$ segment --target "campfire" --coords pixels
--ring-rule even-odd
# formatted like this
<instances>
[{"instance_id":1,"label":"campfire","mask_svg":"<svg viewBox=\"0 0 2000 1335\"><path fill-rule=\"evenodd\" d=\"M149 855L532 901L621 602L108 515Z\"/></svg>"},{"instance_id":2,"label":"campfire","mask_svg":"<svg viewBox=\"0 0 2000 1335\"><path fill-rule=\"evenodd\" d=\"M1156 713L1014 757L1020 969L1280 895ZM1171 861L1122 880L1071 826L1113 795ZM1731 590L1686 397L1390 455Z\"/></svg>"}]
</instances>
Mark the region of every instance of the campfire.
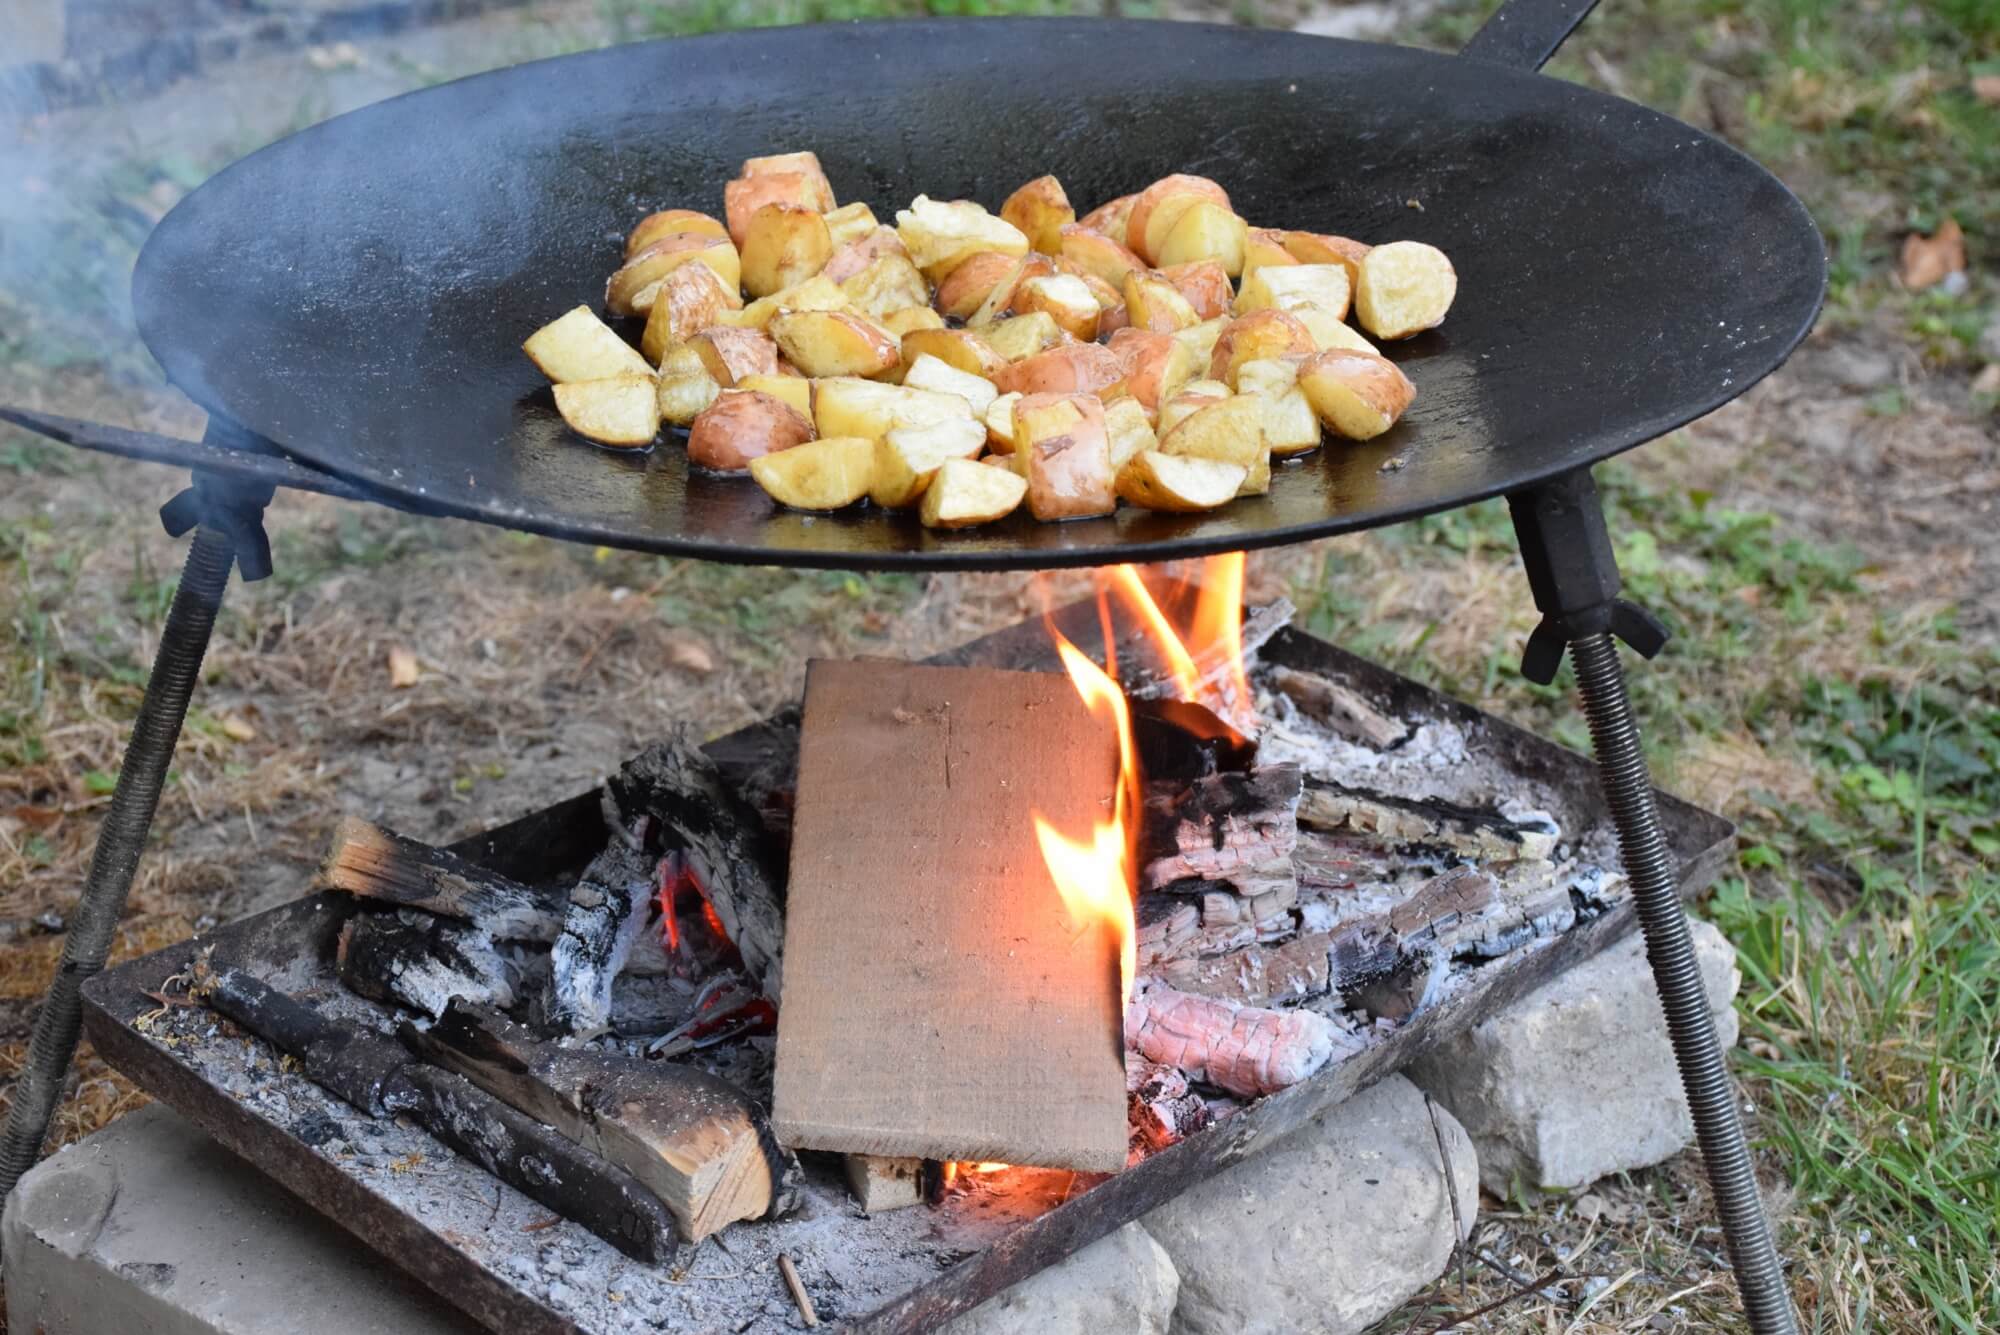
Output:
<instances>
[{"instance_id":1,"label":"campfire","mask_svg":"<svg viewBox=\"0 0 2000 1335\"><path fill-rule=\"evenodd\" d=\"M561 1316L587 1330L618 1329L619 1305L644 1291L687 1330L737 1310L749 1329L780 1329L746 1263L779 1261L798 1311L917 1330L1106 1230L1392 1068L1430 1027L1465 1025L1606 935L1627 908L1603 830L1577 812L1581 764L1287 629L1288 605L1244 608L1242 557L1233 555L1160 579L1130 567L1104 571L1096 595L936 663L814 662L801 708L705 748L672 736L623 764L599 794L552 808L511 838L440 850L355 818L340 823L320 882L286 927L247 924L186 948L150 991L190 994L201 1006L133 1005L98 1041L171 1060L362 1185L377 1214L458 1259L468 1311ZM532 1284L548 1248L537 1233L497 1255L461 1194L488 1172L592 1283L564 1282L559 1308ZM1081 1213L1059 1245L993 1250L998 1238ZM396 1172L396 1154L434 1155L454 1151L443 1186Z\"/></svg>"}]
</instances>

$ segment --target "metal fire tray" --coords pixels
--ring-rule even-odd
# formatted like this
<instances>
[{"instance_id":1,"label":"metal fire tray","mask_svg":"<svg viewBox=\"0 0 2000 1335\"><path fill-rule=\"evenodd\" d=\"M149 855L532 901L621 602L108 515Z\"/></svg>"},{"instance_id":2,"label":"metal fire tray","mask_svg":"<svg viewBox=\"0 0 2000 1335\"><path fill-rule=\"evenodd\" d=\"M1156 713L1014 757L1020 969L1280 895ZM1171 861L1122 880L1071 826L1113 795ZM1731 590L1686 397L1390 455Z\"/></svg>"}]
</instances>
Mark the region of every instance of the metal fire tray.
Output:
<instances>
[{"instance_id":1,"label":"metal fire tray","mask_svg":"<svg viewBox=\"0 0 2000 1335\"><path fill-rule=\"evenodd\" d=\"M203 950L336 1012L388 1028L388 1013L345 992L332 970L333 942L354 905L339 894L313 894L105 972L85 986L85 1028L105 1059L478 1322L506 1332L775 1331L798 1327L773 1264L781 1251L799 1264L825 1318L844 1331L904 1332L928 1329L1075 1251L1288 1132L1624 936L1635 924L1627 897L1562 933L1515 949L1366 1049L1087 1190L1060 1174L1008 1173L1026 1180L1002 1189L977 1189L942 1205L865 1218L848 1196L833 1156L808 1156L808 1203L787 1221L736 1225L663 1266L637 1263L495 1180L419 1130L366 1118L280 1063L275 1051L195 1008L161 1007L154 995ZM1470 755L1555 816L1572 845L1609 850L1609 823L1590 760L1300 632L1284 630L1258 657L1340 680L1392 714L1458 728ZM594 794L583 794L456 845L455 851L528 880L574 873L604 838ZM1708 885L1724 863L1734 829L1724 818L1661 793L1658 803L1686 896ZM1055 667L1040 621L989 636L934 661L1025 668ZM724 771L739 773L781 757L795 735L795 716L780 715L710 745ZM1086 652L1099 641L1094 609L1083 605L1058 617Z\"/></svg>"}]
</instances>

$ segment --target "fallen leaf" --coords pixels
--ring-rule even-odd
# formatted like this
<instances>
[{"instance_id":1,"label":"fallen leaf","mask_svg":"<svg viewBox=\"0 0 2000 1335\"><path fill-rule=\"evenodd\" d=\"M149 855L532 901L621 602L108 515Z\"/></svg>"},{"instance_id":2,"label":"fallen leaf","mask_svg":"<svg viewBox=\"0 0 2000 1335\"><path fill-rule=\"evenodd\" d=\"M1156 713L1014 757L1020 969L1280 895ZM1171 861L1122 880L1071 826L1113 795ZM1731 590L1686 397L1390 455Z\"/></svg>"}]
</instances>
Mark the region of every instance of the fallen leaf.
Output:
<instances>
[{"instance_id":1,"label":"fallen leaf","mask_svg":"<svg viewBox=\"0 0 2000 1335\"><path fill-rule=\"evenodd\" d=\"M666 656L670 664L697 674L706 674L714 670L715 665L711 652L700 640L689 637L675 637L669 641Z\"/></svg>"},{"instance_id":2,"label":"fallen leaf","mask_svg":"<svg viewBox=\"0 0 2000 1335\"><path fill-rule=\"evenodd\" d=\"M1923 290L1945 280L1950 274L1964 271L1967 263L1963 234L1955 219L1947 217L1934 236L1926 237L1914 233L1905 238L1901 254L1900 277L1904 288L1913 291Z\"/></svg>"},{"instance_id":3,"label":"fallen leaf","mask_svg":"<svg viewBox=\"0 0 2000 1335\"><path fill-rule=\"evenodd\" d=\"M224 716L220 722L220 726L225 735L238 742L247 742L255 739L257 735L255 728L245 719L237 715Z\"/></svg>"},{"instance_id":4,"label":"fallen leaf","mask_svg":"<svg viewBox=\"0 0 2000 1335\"><path fill-rule=\"evenodd\" d=\"M400 689L407 688L416 684L419 677L419 668L415 654L405 646L398 645L391 648L388 653L388 666L392 688Z\"/></svg>"},{"instance_id":5,"label":"fallen leaf","mask_svg":"<svg viewBox=\"0 0 2000 1335\"><path fill-rule=\"evenodd\" d=\"M9 815L26 827L37 830L45 830L57 823L63 815L61 808L45 806L25 805L17 805L10 810Z\"/></svg>"},{"instance_id":6,"label":"fallen leaf","mask_svg":"<svg viewBox=\"0 0 2000 1335\"><path fill-rule=\"evenodd\" d=\"M1974 77L1972 81L1972 89L1977 100L1986 105L1993 106L2000 106L2000 74L1982 74Z\"/></svg>"}]
</instances>

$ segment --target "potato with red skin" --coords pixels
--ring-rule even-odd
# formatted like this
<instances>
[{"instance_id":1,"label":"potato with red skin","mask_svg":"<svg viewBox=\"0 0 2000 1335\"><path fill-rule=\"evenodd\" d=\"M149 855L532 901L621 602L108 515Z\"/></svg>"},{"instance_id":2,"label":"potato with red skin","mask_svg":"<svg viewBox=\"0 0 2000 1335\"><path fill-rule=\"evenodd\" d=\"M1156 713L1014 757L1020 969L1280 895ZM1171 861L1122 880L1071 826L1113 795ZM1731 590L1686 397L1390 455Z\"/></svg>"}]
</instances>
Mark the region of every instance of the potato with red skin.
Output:
<instances>
[{"instance_id":1,"label":"potato with red skin","mask_svg":"<svg viewBox=\"0 0 2000 1335\"><path fill-rule=\"evenodd\" d=\"M1007 361L973 330L937 328L914 330L902 335L901 358L903 366L912 366L919 357L927 354L962 372L990 380L1007 367Z\"/></svg>"},{"instance_id":2,"label":"potato with red skin","mask_svg":"<svg viewBox=\"0 0 2000 1335\"><path fill-rule=\"evenodd\" d=\"M1318 354L1304 363L1297 384L1326 428L1349 439L1367 440L1386 432L1400 417L1415 397L1415 388L1398 366L1376 353L1339 349Z\"/></svg>"},{"instance_id":3,"label":"potato with red skin","mask_svg":"<svg viewBox=\"0 0 2000 1335\"><path fill-rule=\"evenodd\" d=\"M1028 482L1027 501L1031 514L1045 522L1110 514L1116 507L1115 483L1103 406L1094 394L1030 393L1014 404L1013 416L1019 467Z\"/></svg>"},{"instance_id":4,"label":"potato with red skin","mask_svg":"<svg viewBox=\"0 0 2000 1335\"><path fill-rule=\"evenodd\" d=\"M1129 327L1156 332L1170 333L1202 323L1188 299L1166 280L1143 271L1135 271L1126 277L1123 293Z\"/></svg>"},{"instance_id":5,"label":"potato with red skin","mask_svg":"<svg viewBox=\"0 0 2000 1335\"><path fill-rule=\"evenodd\" d=\"M1184 211L1169 231L1156 256L1156 263L1165 267L1202 260L1212 260L1220 264L1231 277L1242 273L1247 243L1247 224L1226 206L1202 199Z\"/></svg>"},{"instance_id":6,"label":"potato with red skin","mask_svg":"<svg viewBox=\"0 0 2000 1335\"><path fill-rule=\"evenodd\" d=\"M1354 290L1354 311L1357 322L1370 334L1385 341L1407 338L1441 324L1456 297L1457 279L1454 267L1442 251L1423 242L1399 241L1371 248L1359 263Z\"/></svg>"},{"instance_id":7,"label":"potato with red skin","mask_svg":"<svg viewBox=\"0 0 2000 1335\"><path fill-rule=\"evenodd\" d=\"M785 403L769 395L748 390L724 389L710 406L693 420L687 450L690 463L717 471L746 472L750 461L815 439L812 423Z\"/></svg>"},{"instance_id":8,"label":"potato with red skin","mask_svg":"<svg viewBox=\"0 0 2000 1335\"><path fill-rule=\"evenodd\" d=\"M713 326L697 334L687 342L696 352L709 376L723 389L732 388L740 377L752 374L779 374L779 347L764 330L723 326Z\"/></svg>"},{"instance_id":9,"label":"potato with red skin","mask_svg":"<svg viewBox=\"0 0 2000 1335\"><path fill-rule=\"evenodd\" d=\"M1300 231L1284 232L1284 246L1299 262L1307 264L1338 263L1347 269L1351 289L1359 282L1361 262L1372 248L1370 245L1341 236Z\"/></svg>"},{"instance_id":10,"label":"potato with red skin","mask_svg":"<svg viewBox=\"0 0 2000 1335\"><path fill-rule=\"evenodd\" d=\"M933 305L947 318L973 322L988 308L995 314L1005 310L1022 283L1030 278L1053 274L1053 263L1045 256L1035 253L1024 256L1013 256L998 252L982 252L968 258L938 284Z\"/></svg>"},{"instance_id":11,"label":"potato with red skin","mask_svg":"<svg viewBox=\"0 0 2000 1335\"><path fill-rule=\"evenodd\" d=\"M846 279L839 285L849 305L856 311L877 319L890 312L926 305L930 295L929 285L905 256L888 254L879 257L860 272Z\"/></svg>"},{"instance_id":12,"label":"potato with red skin","mask_svg":"<svg viewBox=\"0 0 2000 1335\"><path fill-rule=\"evenodd\" d=\"M1148 263L1158 264L1162 247L1173 226L1188 209L1201 200L1213 202L1226 210L1232 208L1227 192L1212 179L1176 173L1156 181L1137 196L1127 220L1124 244Z\"/></svg>"},{"instance_id":13,"label":"potato with red skin","mask_svg":"<svg viewBox=\"0 0 2000 1335\"><path fill-rule=\"evenodd\" d=\"M672 271L662 283L654 299L641 340L641 353L656 365L672 345L683 342L718 322L725 312L741 308L739 293L726 287L705 264L685 264Z\"/></svg>"},{"instance_id":14,"label":"potato with red skin","mask_svg":"<svg viewBox=\"0 0 2000 1335\"><path fill-rule=\"evenodd\" d=\"M790 153L748 158L742 164L740 176L748 179L761 176L797 174L804 177L808 183L810 206L820 213L827 213L835 209L835 195L816 154L809 150Z\"/></svg>"},{"instance_id":15,"label":"potato with red skin","mask_svg":"<svg viewBox=\"0 0 2000 1335\"><path fill-rule=\"evenodd\" d=\"M1135 329L1124 329L1113 334L1108 345L1110 351L1119 359L1127 392L1138 402L1150 421L1157 423L1161 406L1192 378L1195 370L1194 359L1184 344L1167 334Z\"/></svg>"},{"instance_id":16,"label":"potato with red skin","mask_svg":"<svg viewBox=\"0 0 2000 1335\"><path fill-rule=\"evenodd\" d=\"M810 378L845 376L873 377L900 365L900 340L866 317L850 312L783 312L772 319L768 331L786 357Z\"/></svg>"},{"instance_id":17,"label":"potato with red skin","mask_svg":"<svg viewBox=\"0 0 2000 1335\"><path fill-rule=\"evenodd\" d=\"M1073 342L1045 312L1032 312L998 321L973 331L1006 362L1018 362L1051 349Z\"/></svg>"},{"instance_id":18,"label":"potato with red skin","mask_svg":"<svg viewBox=\"0 0 2000 1335\"><path fill-rule=\"evenodd\" d=\"M1092 343L1070 343L1049 349L1008 365L989 377L1002 394L1017 391L1027 394L1094 394L1124 378L1124 369L1119 359L1109 348Z\"/></svg>"},{"instance_id":19,"label":"potato with red skin","mask_svg":"<svg viewBox=\"0 0 2000 1335\"><path fill-rule=\"evenodd\" d=\"M654 242L674 234L689 233L726 237L728 233L724 225L710 215L694 210L676 208L654 212L641 220L628 235L624 255L629 259Z\"/></svg>"},{"instance_id":20,"label":"potato with red skin","mask_svg":"<svg viewBox=\"0 0 2000 1335\"><path fill-rule=\"evenodd\" d=\"M1086 342L1097 339L1102 311L1099 301L1083 280L1072 275L1058 274L1029 278L1020 283L1010 303L1010 309L1017 313L1045 312L1071 337Z\"/></svg>"},{"instance_id":21,"label":"potato with red skin","mask_svg":"<svg viewBox=\"0 0 2000 1335\"><path fill-rule=\"evenodd\" d=\"M867 236L881 225L867 202L856 201L827 212L825 218L836 251Z\"/></svg>"},{"instance_id":22,"label":"potato with red skin","mask_svg":"<svg viewBox=\"0 0 2000 1335\"><path fill-rule=\"evenodd\" d=\"M1244 260L1241 279L1247 282L1260 267L1297 265L1302 262L1287 249L1285 243L1290 234L1281 229L1253 228L1248 230L1244 251Z\"/></svg>"},{"instance_id":23,"label":"potato with red skin","mask_svg":"<svg viewBox=\"0 0 2000 1335\"><path fill-rule=\"evenodd\" d=\"M856 239L837 246L821 272L833 282L842 283L867 269L873 262L885 256L893 256L908 260L908 253L895 229L878 226Z\"/></svg>"},{"instance_id":24,"label":"potato with red skin","mask_svg":"<svg viewBox=\"0 0 2000 1335\"><path fill-rule=\"evenodd\" d=\"M1198 322L1228 313L1234 296L1234 291L1228 274L1221 264L1212 260L1200 260L1160 269L1160 277L1172 285L1188 302L1195 312Z\"/></svg>"},{"instance_id":25,"label":"potato with red skin","mask_svg":"<svg viewBox=\"0 0 2000 1335\"><path fill-rule=\"evenodd\" d=\"M649 312L660 282L674 269L687 262L700 262L713 269L726 287L736 290L742 284L740 255L728 239L704 233L677 233L653 242L624 263L607 279L605 302L607 313L614 315L643 315Z\"/></svg>"},{"instance_id":26,"label":"potato with red skin","mask_svg":"<svg viewBox=\"0 0 2000 1335\"><path fill-rule=\"evenodd\" d=\"M1101 234L1079 225L1071 225L1060 230L1059 251L1061 258L1076 266L1079 271L1090 273L1116 289L1122 289L1126 276L1133 272L1146 272L1147 264L1127 248Z\"/></svg>"},{"instance_id":27,"label":"potato with red skin","mask_svg":"<svg viewBox=\"0 0 2000 1335\"><path fill-rule=\"evenodd\" d=\"M1128 234L1128 220L1139 196L1135 193L1118 197L1097 207L1080 219L1078 225L1107 238L1121 246L1129 249Z\"/></svg>"},{"instance_id":28,"label":"potato with red skin","mask_svg":"<svg viewBox=\"0 0 2000 1335\"><path fill-rule=\"evenodd\" d=\"M1313 354L1316 348L1309 330L1289 312L1265 308L1226 323L1217 339L1208 367L1208 378L1234 386L1236 368L1246 361Z\"/></svg>"},{"instance_id":29,"label":"potato with red skin","mask_svg":"<svg viewBox=\"0 0 2000 1335\"><path fill-rule=\"evenodd\" d=\"M1075 222L1075 212L1058 179L1052 175L1045 175L1025 184L1015 191L1002 206L999 216L1027 236L1033 249L1049 256L1060 252L1060 228Z\"/></svg>"},{"instance_id":30,"label":"potato with red skin","mask_svg":"<svg viewBox=\"0 0 2000 1335\"><path fill-rule=\"evenodd\" d=\"M742 286L753 298L761 298L794 286L820 273L832 255L832 242L821 213L794 205L780 204L761 207L751 218L740 253Z\"/></svg>"},{"instance_id":31,"label":"potato with red skin","mask_svg":"<svg viewBox=\"0 0 2000 1335\"><path fill-rule=\"evenodd\" d=\"M815 184L806 174L795 172L772 172L733 180L725 184L725 216L729 237L739 249L743 246L751 220L758 210L773 204L789 205L818 213L819 195Z\"/></svg>"}]
</instances>

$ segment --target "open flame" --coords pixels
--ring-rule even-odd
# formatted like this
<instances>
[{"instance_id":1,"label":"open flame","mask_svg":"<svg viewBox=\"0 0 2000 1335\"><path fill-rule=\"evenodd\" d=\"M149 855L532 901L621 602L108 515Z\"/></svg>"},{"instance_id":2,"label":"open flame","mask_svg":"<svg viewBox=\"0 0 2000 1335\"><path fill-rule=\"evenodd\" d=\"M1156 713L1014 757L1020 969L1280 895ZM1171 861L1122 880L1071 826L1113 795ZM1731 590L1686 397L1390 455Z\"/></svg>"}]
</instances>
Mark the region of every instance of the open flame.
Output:
<instances>
[{"instance_id":1,"label":"open flame","mask_svg":"<svg viewBox=\"0 0 2000 1335\"><path fill-rule=\"evenodd\" d=\"M1132 565L1112 567L1100 577L1099 610L1105 629L1106 666L1102 669L1050 624L1060 661L1095 720L1114 729L1119 748L1119 780L1110 819L1098 822L1084 839L1071 838L1038 814L1033 818L1039 846L1073 925L1080 931L1094 923L1106 923L1119 941L1122 999L1129 1009L1136 969L1136 836L1143 782L1124 692L1116 681L1114 636L1103 592L1115 589L1152 641L1183 699L1196 703L1247 706L1251 696L1242 658L1241 631L1244 556L1237 553L1208 559L1204 566L1186 640L1179 634ZM1220 680L1212 687L1206 681L1220 664Z\"/></svg>"}]
</instances>

